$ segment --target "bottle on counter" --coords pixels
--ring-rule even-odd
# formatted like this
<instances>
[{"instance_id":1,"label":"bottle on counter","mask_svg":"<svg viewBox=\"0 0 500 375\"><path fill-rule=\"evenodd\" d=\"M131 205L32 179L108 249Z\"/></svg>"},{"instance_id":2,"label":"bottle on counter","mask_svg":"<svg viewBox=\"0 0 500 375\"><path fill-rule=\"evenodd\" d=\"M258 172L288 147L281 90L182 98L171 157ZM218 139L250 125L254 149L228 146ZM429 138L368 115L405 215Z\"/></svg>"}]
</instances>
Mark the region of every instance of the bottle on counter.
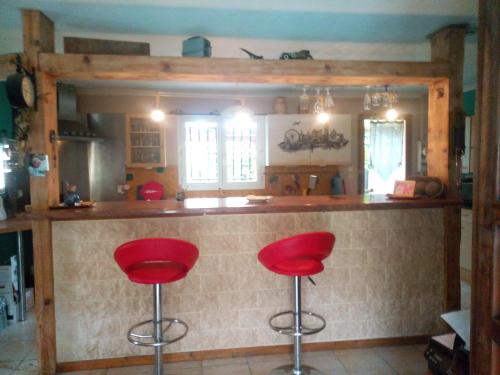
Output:
<instances>
[{"instance_id":1,"label":"bottle on counter","mask_svg":"<svg viewBox=\"0 0 500 375\"><path fill-rule=\"evenodd\" d=\"M177 201L181 201L185 200L185 190L181 187L183 186L179 185L177 190L176 193L176 199Z\"/></svg>"}]
</instances>

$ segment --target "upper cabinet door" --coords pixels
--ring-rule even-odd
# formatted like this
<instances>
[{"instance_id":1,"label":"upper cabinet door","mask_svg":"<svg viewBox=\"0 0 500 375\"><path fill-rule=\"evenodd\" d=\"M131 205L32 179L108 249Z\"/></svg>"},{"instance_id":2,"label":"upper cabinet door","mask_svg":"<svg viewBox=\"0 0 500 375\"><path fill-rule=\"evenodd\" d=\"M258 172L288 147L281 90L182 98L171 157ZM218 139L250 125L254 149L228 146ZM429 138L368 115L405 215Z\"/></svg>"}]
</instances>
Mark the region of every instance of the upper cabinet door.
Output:
<instances>
[{"instance_id":1,"label":"upper cabinet door","mask_svg":"<svg viewBox=\"0 0 500 375\"><path fill-rule=\"evenodd\" d=\"M147 114L139 115L127 115L126 120L126 142L127 166L141 168L166 167L165 124L161 122L159 123L153 122Z\"/></svg>"}]
</instances>

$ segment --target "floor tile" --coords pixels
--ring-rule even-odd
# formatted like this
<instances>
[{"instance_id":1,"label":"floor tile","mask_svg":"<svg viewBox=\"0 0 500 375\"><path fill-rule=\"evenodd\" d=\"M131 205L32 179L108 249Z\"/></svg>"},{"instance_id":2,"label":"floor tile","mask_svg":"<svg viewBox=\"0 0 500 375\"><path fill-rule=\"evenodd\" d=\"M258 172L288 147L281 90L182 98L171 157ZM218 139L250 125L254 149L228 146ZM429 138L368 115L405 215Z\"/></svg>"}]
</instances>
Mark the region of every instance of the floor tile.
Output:
<instances>
[{"instance_id":1,"label":"floor tile","mask_svg":"<svg viewBox=\"0 0 500 375\"><path fill-rule=\"evenodd\" d=\"M10 369L12 370L18 367L18 365L22 362L18 361L0 361L0 369Z\"/></svg>"},{"instance_id":2,"label":"floor tile","mask_svg":"<svg viewBox=\"0 0 500 375\"><path fill-rule=\"evenodd\" d=\"M0 361L17 361L24 360L28 354L32 351L35 345L35 341L11 341L9 342L0 342Z\"/></svg>"},{"instance_id":3,"label":"floor tile","mask_svg":"<svg viewBox=\"0 0 500 375\"><path fill-rule=\"evenodd\" d=\"M333 357L314 357L316 358L304 359L303 364L314 368L324 373L324 375L347 375L348 373L345 368L339 360Z\"/></svg>"},{"instance_id":4,"label":"floor tile","mask_svg":"<svg viewBox=\"0 0 500 375\"><path fill-rule=\"evenodd\" d=\"M233 365L240 365L242 364L247 365L247 358L245 357L236 357L234 358L229 358L215 359L203 360L202 363L202 367L222 366Z\"/></svg>"},{"instance_id":5,"label":"floor tile","mask_svg":"<svg viewBox=\"0 0 500 375\"><path fill-rule=\"evenodd\" d=\"M427 369L427 363L422 353L418 352L413 346L403 346L399 347L380 348L376 351L383 360L399 373L414 371L424 373Z\"/></svg>"},{"instance_id":6,"label":"floor tile","mask_svg":"<svg viewBox=\"0 0 500 375\"><path fill-rule=\"evenodd\" d=\"M200 367L195 367L193 368L183 368L169 369L165 371L166 375L202 375L204 370Z\"/></svg>"},{"instance_id":7,"label":"floor tile","mask_svg":"<svg viewBox=\"0 0 500 375\"><path fill-rule=\"evenodd\" d=\"M242 364L234 364L223 366L209 366L203 368L203 375L237 375L235 374L242 375L251 375L250 370L248 365L246 363Z\"/></svg>"},{"instance_id":8,"label":"floor tile","mask_svg":"<svg viewBox=\"0 0 500 375\"><path fill-rule=\"evenodd\" d=\"M200 361L184 361L180 362L170 362L164 363L164 369L169 370L177 369L194 368L201 368L202 362Z\"/></svg>"},{"instance_id":9,"label":"floor tile","mask_svg":"<svg viewBox=\"0 0 500 375\"><path fill-rule=\"evenodd\" d=\"M36 374L38 373L38 360L25 360L21 362L22 363L18 366L17 370L19 370L23 371L27 373Z\"/></svg>"},{"instance_id":10,"label":"floor tile","mask_svg":"<svg viewBox=\"0 0 500 375\"><path fill-rule=\"evenodd\" d=\"M376 375L381 374L388 375L397 374L395 370L390 367L382 358L378 356L376 351L372 349L355 349L351 350L343 350L335 351L335 355L340 361L348 372L350 374L365 374Z\"/></svg>"},{"instance_id":11,"label":"floor tile","mask_svg":"<svg viewBox=\"0 0 500 375\"><path fill-rule=\"evenodd\" d=\"M145 365L147 366L136 366L124 367L108 369L106 375L151 375L153 372L153 366L149 365Z\"/></svg>"},{"instance_id":12,"label":"floor tile","mask_svg":"<svg viewBox=\"0 0 500 375\"><path fill-rule=\"evenodd\" d=\"M284 364L290 363L293 362L293 356L290 352L285 354L261 355L247 357L249 365L250 364L251 365L255 363L270 362L280 362Z\"/></svg>"},{"instance_id":13,"label":"floor tile","mask_svg":"<svg viewBox=\"0 0 500 375\"><path fill-rule=\"evenodd\" d=\"M95 370L88 370L69 372L65 372L64 375L106 375L107 371L106 369L99 369Z\"/></svg>"}]
</instances>

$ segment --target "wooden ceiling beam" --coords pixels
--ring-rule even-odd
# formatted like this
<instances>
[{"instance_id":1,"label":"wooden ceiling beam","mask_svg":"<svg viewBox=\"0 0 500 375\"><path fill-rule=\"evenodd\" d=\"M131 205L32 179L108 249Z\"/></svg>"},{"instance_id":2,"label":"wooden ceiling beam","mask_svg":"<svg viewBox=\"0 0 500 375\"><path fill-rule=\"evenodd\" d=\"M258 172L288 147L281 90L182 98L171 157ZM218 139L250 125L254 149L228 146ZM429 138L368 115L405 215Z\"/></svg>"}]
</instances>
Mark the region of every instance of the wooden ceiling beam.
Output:
<instances>
[{"instance_id":1,"label":"wooden ceiling beam","mask_svg":"<svg viewBox=\"0 0 500 375\"><path fill-rule=\"evenodd\" d=\"M0 81L5 80L6 80L7 76L16 72L16 58L17 54L8 54L4 55L0 55Z\"/></svg>"},{"instance_id":2,"label":"wooden ceiling beam","mask_svg":"<svg viewBox=\"0 0 500 375\"><path fill-rule=\"evenodd\" d=\"M372 85L395 84L408 85L423 84L427 85L449 76L449 64L445 62L401 62L310 60L263 60L212 58L98 55L80 54L63 54L41 53L39 57L39 69L57 78L81 80L166 80L196 82L237 82L287 84L344 85Z\"/></svg>"}]
</instances>

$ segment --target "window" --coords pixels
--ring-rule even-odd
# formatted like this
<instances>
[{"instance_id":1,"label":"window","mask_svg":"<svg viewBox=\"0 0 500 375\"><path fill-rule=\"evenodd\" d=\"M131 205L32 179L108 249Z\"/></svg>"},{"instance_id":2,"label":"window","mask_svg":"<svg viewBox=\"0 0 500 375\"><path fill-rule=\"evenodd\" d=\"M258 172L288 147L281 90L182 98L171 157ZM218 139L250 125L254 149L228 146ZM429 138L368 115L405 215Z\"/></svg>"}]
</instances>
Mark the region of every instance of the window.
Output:
<instances>
[{"instance_id":1,"label":"window","mask_svg":"<svg viewBox=\"0 0 500 375\"><path fill-rule=\"evenodd\" d=\"M180 182L183 187L189 190L242 189L255 189L264 187L263 171L264 155L264 128L262 116L236 116L232 117L216 116L181 116L179 124L179 140Z\"/></svg>"}]
</instances>

